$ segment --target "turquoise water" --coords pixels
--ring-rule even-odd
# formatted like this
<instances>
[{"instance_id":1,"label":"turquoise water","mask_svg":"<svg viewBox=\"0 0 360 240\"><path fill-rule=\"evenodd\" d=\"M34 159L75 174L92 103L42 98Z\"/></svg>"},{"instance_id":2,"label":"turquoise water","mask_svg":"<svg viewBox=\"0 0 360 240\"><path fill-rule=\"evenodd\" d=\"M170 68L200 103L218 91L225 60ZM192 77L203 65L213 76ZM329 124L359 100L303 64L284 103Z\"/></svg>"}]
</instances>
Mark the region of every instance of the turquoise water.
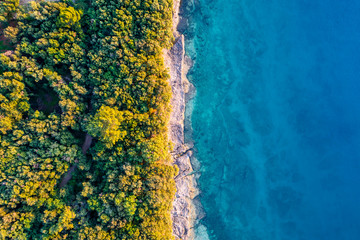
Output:
<instances>
[{"instance_id":1,"label":"turquoise water","mask_svg":"<svg viewBox=\"0 0 360 240\"><path fill-rule=\"evenodd\" d=\"M202 221L212 239L257 240L360 240L360 46L360 1L318 0L199 0L191 20L195 27L193 43L196 51L195 65L189 77L197 89L192 118L193 136L202 173L199 183L202 193L200 197L207 215Z\"/></svg>"}]
</instances>

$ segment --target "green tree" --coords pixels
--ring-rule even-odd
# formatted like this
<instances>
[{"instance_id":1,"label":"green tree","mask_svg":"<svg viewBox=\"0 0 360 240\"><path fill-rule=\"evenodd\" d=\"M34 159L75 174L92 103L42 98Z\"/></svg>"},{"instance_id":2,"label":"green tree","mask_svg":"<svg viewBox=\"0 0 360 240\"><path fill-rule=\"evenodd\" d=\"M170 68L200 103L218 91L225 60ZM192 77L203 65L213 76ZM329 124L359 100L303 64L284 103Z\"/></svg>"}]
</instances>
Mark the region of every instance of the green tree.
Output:
<instances>
[{"instance_id":1,"label":"green tree","mask_svg":"<svg viewBox=\"0 0 360 240\"><path fill-rule=\"evenodd\" d=\"M169 47L173 39L171 31L172 0L95 0L86 5L85 14L78 10L78 3L63 2L32 1L27 6L16 9L17 28L5 30L14 41L17 48L0 55L0 234L0 238L21 239L173 239L171 232L172 224L170 216L171 202L175 193L174 178L176 171L172 166L167 128L170 106L171 91L162 57L162 47ZM97 138L94 143L83 141L87 133ZM62 180L69 175L71 179L60 188ZM43 106L52 102L50 109Z\"/></svg>"},{"instance_id":2,"label":"green tree","mask_svg":"<svg viewBox=\"0 0 360 240\"><path fill-rule=\"evenodd\" d=\"M86 127L87 132L91 135L98 138L105 143L109 147L113 146L117 142L120 140L123 140L127 133L124 127L124 122L131 114L128 112L120 111L114 108L107 106L101 106L96 113L91 119Z\"/></svg>"}]
</instances>

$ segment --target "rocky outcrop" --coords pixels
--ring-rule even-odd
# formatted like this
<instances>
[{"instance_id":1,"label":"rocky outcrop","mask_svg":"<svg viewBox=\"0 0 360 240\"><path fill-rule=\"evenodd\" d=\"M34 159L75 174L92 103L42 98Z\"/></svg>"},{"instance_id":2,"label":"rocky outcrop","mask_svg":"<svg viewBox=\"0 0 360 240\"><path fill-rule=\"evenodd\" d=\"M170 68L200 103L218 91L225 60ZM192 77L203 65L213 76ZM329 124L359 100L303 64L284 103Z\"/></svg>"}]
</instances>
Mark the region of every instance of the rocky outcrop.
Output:
<instances>
[{"instance_id":1,"label":"rocky outcrop","mask_svg":"<svg viewBox=\"0 0 360 240\"><path fill-rule=\"evenodd\" d=\"M174 144L174 149L172 153L174 159L174 163L179 167L179 172L175 179L177 192L173 204L172 216L173 224L173 233L177 239L194 239L193 227L197 218L196 210L193 199L198 195L198 191L195 178L190 160L193 152L191 147L185 143L184 132L185 105L186 103L186 94L189 88L189 83L185 77L188 67L185 63L184 44L184 36L180 35L177 39L172 49L164 53L165 57L165 62L170 72L170 83L172 90L172 98L171 103L172 107L172 111L170 119L169 132L170 139Z\"/></svg>"}]
</instances>

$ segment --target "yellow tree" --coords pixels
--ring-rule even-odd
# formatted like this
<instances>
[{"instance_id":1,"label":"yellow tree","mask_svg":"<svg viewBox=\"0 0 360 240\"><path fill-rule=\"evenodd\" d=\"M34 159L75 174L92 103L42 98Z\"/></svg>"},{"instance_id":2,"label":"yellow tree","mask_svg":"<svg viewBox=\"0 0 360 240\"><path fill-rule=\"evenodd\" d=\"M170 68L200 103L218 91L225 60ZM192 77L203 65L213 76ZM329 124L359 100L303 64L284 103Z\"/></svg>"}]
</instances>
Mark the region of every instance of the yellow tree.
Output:
<instances>
[{"instance_id":1,"label":"yellow tree","mask_svg":"<svg viewBox=\"0 0 360 240\"><path fill-rule=\"evenodd\" d=\"M0 132L4 134L9 130L11 130L15 122L21 120L23 113L29 111L28 97L26 96L24 83L22 82L23 78L18 73L10 72L4 72L0 77Z\"/></svg>"},{"instance_id":2,"label":"yellow tree","mask_svg":"<svg viewBox=\"0 0 360 240\"><path fill-rule=\"evenodd\" d=\"M13 16L17 9L19 5L19 0L5 0L0 2L0 22L8 20L10 20Z\"/></svg>"},{"instance_id":3,"label":"yellow tree","mask_svg":"<svg viewBox=\"0 0 360 240\"><path fill-rule=\"evenodd\" d=\"M73 8L74 7L68 6L69 7L64 6L60 6L59 11L60 9L60 12L57 23L59 27L70 27L79 21L81 17L82 11L78 11Z\"/></svg>"}]
</instances>

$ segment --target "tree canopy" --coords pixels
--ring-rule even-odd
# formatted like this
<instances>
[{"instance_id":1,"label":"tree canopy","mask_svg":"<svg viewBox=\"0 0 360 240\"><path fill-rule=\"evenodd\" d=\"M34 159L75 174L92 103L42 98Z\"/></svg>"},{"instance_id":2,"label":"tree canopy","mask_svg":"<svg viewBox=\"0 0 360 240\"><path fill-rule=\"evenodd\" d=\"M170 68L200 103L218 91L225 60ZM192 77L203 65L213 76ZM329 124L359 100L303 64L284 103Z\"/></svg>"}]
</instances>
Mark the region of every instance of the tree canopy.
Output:
<instances>
[{"instance_id":1,"label":"tree canopy","mask_svg":"<svg viewBox=\"0 0 360 240\"><path fill-rule=\"evenodd\" d=\"M171 31L172 0L108 0L80 1L76 4L70 1L56 2L32 2L23 6L12 0L6 0L0 4L1 19L7 27L4 35L13 43L11 51L0 53L0 239L173 239L170 212L175 192L174 176L177 170L173 167L170 155L171 145L168 139L168 122L171 92L162 57L162 48L171 46L173 39Z\"/></svg>"}]
</instances>

